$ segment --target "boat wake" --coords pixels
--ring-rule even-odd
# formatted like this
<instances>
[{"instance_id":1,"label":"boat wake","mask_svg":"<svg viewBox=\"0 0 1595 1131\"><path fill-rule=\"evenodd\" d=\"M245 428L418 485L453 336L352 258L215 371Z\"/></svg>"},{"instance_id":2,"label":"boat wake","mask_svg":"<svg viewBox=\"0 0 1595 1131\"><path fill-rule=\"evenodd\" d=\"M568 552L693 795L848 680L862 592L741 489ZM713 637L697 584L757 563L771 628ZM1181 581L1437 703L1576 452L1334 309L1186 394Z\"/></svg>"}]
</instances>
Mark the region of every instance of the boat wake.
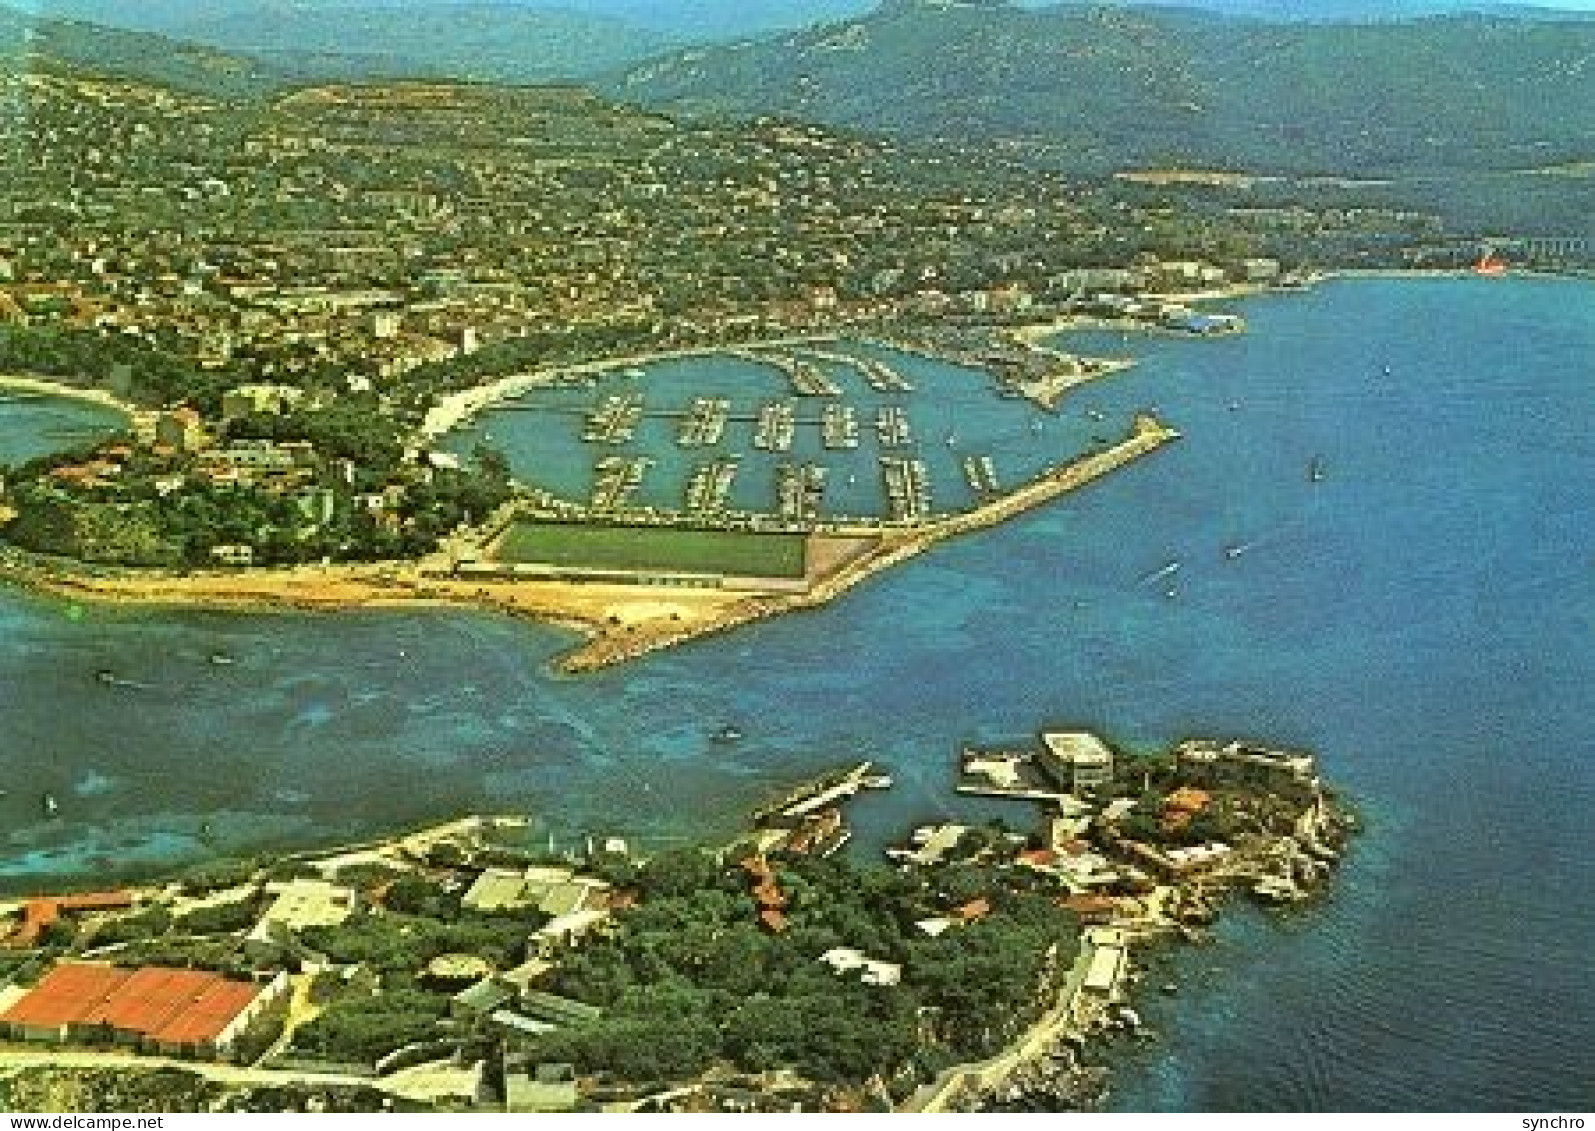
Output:
<instances>
[{"instance_id":1,"label":"boat wake","mask_svg":"<svg viewBox=\"0 0 1595 1131\"><path fill-rule=\"evenodd\" d=\"M148 683L123 678L108 670L102 670L96 674L96 678L101 684L112 687L127 689L148 691L155 689L155 685Z\"/></svg>"}]
</instances>

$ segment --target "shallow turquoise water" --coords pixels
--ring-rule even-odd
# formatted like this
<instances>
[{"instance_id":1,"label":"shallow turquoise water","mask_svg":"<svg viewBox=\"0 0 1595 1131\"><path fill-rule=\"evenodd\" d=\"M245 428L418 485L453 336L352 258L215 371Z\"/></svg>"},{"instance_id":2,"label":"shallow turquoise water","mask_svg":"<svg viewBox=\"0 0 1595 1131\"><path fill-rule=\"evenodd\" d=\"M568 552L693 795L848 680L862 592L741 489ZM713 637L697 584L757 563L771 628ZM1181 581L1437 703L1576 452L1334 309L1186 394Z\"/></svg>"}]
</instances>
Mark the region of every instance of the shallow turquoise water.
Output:
<instances>
[{"instance_id":1,"label":"shallow turquoise water","mask_svg":"<svg viewBox=\"0 0 1595 1131\"><path fill-rule=\"evenodd\" d=\"M473 808L528 807L561 832L637 830L659 838L730 826L755 798L808 770L867 755L890 764L900 788L862 803L859 817L875 833L954 808L948 773L960 739L1022 735L1043 721L1087 723L1132 744L1159 744L1187 734L1239 734L1313 748L1372 818L1329 906L1287 924L1243 915L1210 948L1181 958L1182 996L1148 1005L1164 1037L1121 1082L1120 1106L1155 1109L1587 1109L1594 1100L1585 1047L1595 1023L1590 847L1595 536L1591 395L1595 361L1595 287L1551 280L1343 281L1312 295L1247 302L1250 336L1213 342L1109 336L1086 344L1144 357L1143 366L1081 395L1046 435L1089 436L1088 404L1117 432L1136 408L1152 403L1187 435L1181 443L997 532L944 546L813 614L784 618L579 681L550 677L545 664L567 636L480 615L385 613L316 618L90 611L0 594L0 817L7 834L0 870L18 884L130 852L159 861L215 843L342 836ZM1174 599L1142 579L1172 559L1183 562ZM108 666L146 688L105 688L92 675ZM729 721L748 736L730 747L708 737ZM61 820L42 820L42 791L61 797ZM1318 486L1305 473L1315 456L1327 472Z\"/></svg>"},{"instance_id":2,"label":"shallow turquoise water","mask_svg":"<svg viewBox=\"0 0 1595 1131\"><path fill-rule=\"evenodd\" d=\"M905 455L904 450L881 447L875 424L879 408L903 407L931 481L934 510L966 510L977 501L961 466L966 455L990 455L999 483L1012 485L1031 478L1051 464L1086 447L1094 434L1116 440L1126 429L1088 420L1082 412L1056 418L1037 411L1025 401L994 396L990 375L898 351L851 343L839 350L882 360L912 379L912 393L875 393L853 368L826 363L819 365L843 390L843 402L855 408L860 441L856 450L825 450L819 424L826 400L792 397L785 378L770 367L724 356L660 362L641 381L611 372L591 387L536 390L510 408L489 413L450 440L453 449L467 454L482 440L505 450L518 477L584 503L592 492L594 461L610 455L645 455L653 459L634 500L636 504L680 511L693 467L705 461L734 456L741 462L729 499L734 508L774 512L778 468L783 463L819 463L827 468L825 515L872 516L886 512L878 460L882 454ZM616 447L582 442L585 414L609 394L641 394L647 414L630 442ZM697 396L726 398L732 415L721 442L712 449L684 449L676 443L679 418ZM798 424L790 453L763 452L756 448L754 419L762 406L774 400L792 403Z\"/></svg>"},{"instance_id":3,"label":"shallow turquoise water","mask_svg":"<svg viewBox=\"0 0 1595 1131\"><path fill-rule=\"evenodd\" d=\"M50 452L69 449L79 444L87 444L100 435L123 426L123 417L113 410L86 401L44 396L0 385L0 465L15 464Z\"/></svg>"}]
</instances>

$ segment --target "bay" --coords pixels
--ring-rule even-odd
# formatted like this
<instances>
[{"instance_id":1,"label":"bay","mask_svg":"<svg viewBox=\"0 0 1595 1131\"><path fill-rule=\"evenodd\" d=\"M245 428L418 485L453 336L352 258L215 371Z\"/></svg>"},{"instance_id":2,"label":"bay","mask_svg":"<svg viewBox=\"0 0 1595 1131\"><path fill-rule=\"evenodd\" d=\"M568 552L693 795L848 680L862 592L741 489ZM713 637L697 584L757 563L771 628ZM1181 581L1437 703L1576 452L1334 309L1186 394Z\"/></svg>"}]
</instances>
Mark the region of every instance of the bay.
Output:
<instances>
[{"instance_id":1,"label":"bay","mask_svg":"<svg viewBox=\"0 0 1595 1131\"><path fill-rule=\"evenodd\" d=\"M1556 279L1338 280L1311 294L1245 301L1251 333L1218 341L1084 334L1076 346L1141 357L1138 368L1079 394L1045 434L1073 444L1151 404L1186 434L1182 442L993 533L945 545L814 613L782 618L581 680L552 677L546 662L571 639L555 629L454 612L247 616L69 607L0 590L0 880L32 888L129 865L153 866L256 844L335 840L474 809L529 810L556 837L625 832L655 844L729 830L758 798L807 772L864 756L887 764L900 786L859 806L868 841L920 819L966 811L947 788L960 741L1026 735L1044 722L1090 725L1127 744L1152 747L1191 734L1240 735L1313 749L1370 818L1328 906L1289 920L1237 915L1211 947L1178 958L1179 996L1147 1003L1162 1038L1121 1075L1115 1103L1128 1110L1587 1109L1595 1099L1584 1048L1595 1021L1590 803L1594 800L1595 428L1595 286ZM1020 447L984 390L947 426ZM1171 561L1182 562L1174 597L1142 580ZM105 667L143 686L106 688L92 674ZM746 732L735 745L712 741L726 723ZM45 791L62 801L57 821L39 811Z\"/></svg>"}]
</instances>

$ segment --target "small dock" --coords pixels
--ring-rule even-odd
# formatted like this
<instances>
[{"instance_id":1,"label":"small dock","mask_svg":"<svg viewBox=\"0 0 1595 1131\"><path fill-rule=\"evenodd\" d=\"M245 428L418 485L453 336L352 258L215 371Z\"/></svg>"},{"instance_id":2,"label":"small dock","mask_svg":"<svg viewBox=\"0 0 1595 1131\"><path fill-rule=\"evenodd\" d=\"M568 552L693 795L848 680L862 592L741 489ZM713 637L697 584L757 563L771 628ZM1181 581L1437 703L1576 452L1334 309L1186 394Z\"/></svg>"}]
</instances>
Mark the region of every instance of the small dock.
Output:
<instances>
[{"instance_id":1,"label":"small dock","mask_svg":"<svg viewBox=\"0 0 1595 1131\"><path fill-rule=\"evenodd\" d=\"M782 518L790 523L807 524L817 520L824 497L827 470L823 465L808 463L802 465L784 464L779 468L777 482L778 510Z\"/></svg>"},{"instance_id":2,"label":"small dock","mask_svg":"<svg viewBox=\"0 0 1595 1131\"><path fill-rule=\"evenodd\" d=\"M755 446L758 450L784 453L790 451L794 440L796 425L793 405L789 402L770 402L761 408L755 428Z\"/></svg>"},{"instance_id":3,"label":"small dock","mask_svg":"<svg viewBox=\"0 0 1595 1131\"><path fill-rule=\"evenodd\" d=\"M922 460L883 456L880 460L885 491L892 518L900 522L914 522L925 518L931 513L931 497L927 467Z\"/></svg>"},{"instance_id":4,"label":"small dock","mask_svg":"<svg viewBox=\"0 0 1595 1131\"><path fill-rule=\"evenodd\" d=\"M618 445L630 442L643 415L644 403L640 393L609 395L589 414L582 438L585 442Z\"/></svg>"},{"instance_id":5,"label":"small dock","mask_svg":"<svg viewBox=\"0 0 1595 1131\"><path fill-rule=\"evenodd\" d=\"M591 508L594 513L613 512L623 509L641 485L645 474L654 461L645 457L605 457L596 464L594 485L591 498Z\"/></svg>"},{"instance_id":6,"label":"small dock","mask_svg":"<svg viewBox=\"0 0 1595 1131\"><path fill-rule=\"evenodd\" d=\"M733 457L700 464L693 471L688 482L686 496L687 511L696 516L701 516L722 513L726 510L730 492L739 468L739 462Z\"/></svg>"},{"instance_id":7,"label":"small dock","mask_svg":"<svg viewBox=\"0 0 1595 1131\"><path fill-rule=\"evenodd\" d=\"M913 443L913 433L905 407L889 405L880 408L877 413L876 425L880 444L883 448L910 448Z\"/></svg>"},{"instance_id":8,"label":"small dock","mask_svg":"<svg viewBox=\"0 0 1595 1131\"><path fill-rule=\"evenodd\" d=\"M686 416L682 421L677 440L679 446L683 448L702 448L715 446L721 443L730 414L730 401L723 398L698 397L694 400Z\"/></svg>"},{"instance_id":9,"label":"small dock","mask_svg":"<svg viewBox=\"0 0 1595 1131\"><path fill-rule=\"evenodd\" d=\"M839 404L826 405L821 423L823 444L826 449L834 451L856 449L859 445L859 428L856 411L850 406Z\"/></svg>"}]
</instances>

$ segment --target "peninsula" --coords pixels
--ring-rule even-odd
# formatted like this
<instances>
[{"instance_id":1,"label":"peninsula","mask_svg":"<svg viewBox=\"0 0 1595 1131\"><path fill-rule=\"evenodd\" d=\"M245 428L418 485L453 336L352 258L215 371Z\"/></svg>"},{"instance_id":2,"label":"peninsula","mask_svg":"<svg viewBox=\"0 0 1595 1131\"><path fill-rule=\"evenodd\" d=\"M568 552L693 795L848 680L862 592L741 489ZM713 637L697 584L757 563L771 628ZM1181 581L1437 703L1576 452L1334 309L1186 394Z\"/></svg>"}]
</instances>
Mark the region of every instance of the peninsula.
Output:
<instances>
[{"instance_id":1,"label":"peninsula","mask_svg":"<svg viewBox=\"0 0 1595 1131\"><path fill-rule=\"evenodd\" d=\"M959 751L956 788L1034 812L1013 823L948 822L915 830L886 850L889 867L840 851L852 838L846 805L860 791L893 787L883 768L865 762L777 792L730 843L649 853L614 835L588 837L582 850L556 852L524 817L472 818L367 843L270 859L201 865L160 884L89 893L39 895L0 907L0 959L14 968L0 1011L0 1092L25 1109L247 1110L962 1111L1022 1100L1063 1111L1099 1106L1109 1078L1095 1063L1103 1040L1149 1039L1135 1005L1148 953L1205 931L1232 891L1273 906L1307 904L1325 889L1355 823L1307 754L1240 742L1189 740L1158 754L1127 754L1088 732L1047 728L1038 737ZM125 1009L134 997L161 1008Z\"/></svg>"},{"instance_id":2,"label":"peninsula","mask_svg":"<svg viewBox=\"0 0 1595 1131\"><path fill-rule=\"evenodd\" d=\"M822 530L779 535L737 534L744 539L779 538L798 541L801 572L786 578L732 577L705 572L662 575L652 569L552 569L502 560L501 549L522 524L547 527L540 509L510 501L487 529L458 533L442 554L407 563L348 564L199 571L94 567L0 549L0 578L67 599L171 606L186 605L239 609L342 610L384 606L449 605L480 607L578 630L587 640L558 661L566 672L593 671L692 639L789 612L821 606L875 574L906 561L946 539L988 528L1086 485L1177 438L1178 433L1150 416L1141 416L1129 435L1111 446L1051 468L1033 480L967 511L906 524L826 524ZM671 527L635 527L627 537L640 539ZM708 536L704 530L676 530L676 537L694 540ZM486 547L487 559L459 560Z\"/></svg>"}]
</instances>

